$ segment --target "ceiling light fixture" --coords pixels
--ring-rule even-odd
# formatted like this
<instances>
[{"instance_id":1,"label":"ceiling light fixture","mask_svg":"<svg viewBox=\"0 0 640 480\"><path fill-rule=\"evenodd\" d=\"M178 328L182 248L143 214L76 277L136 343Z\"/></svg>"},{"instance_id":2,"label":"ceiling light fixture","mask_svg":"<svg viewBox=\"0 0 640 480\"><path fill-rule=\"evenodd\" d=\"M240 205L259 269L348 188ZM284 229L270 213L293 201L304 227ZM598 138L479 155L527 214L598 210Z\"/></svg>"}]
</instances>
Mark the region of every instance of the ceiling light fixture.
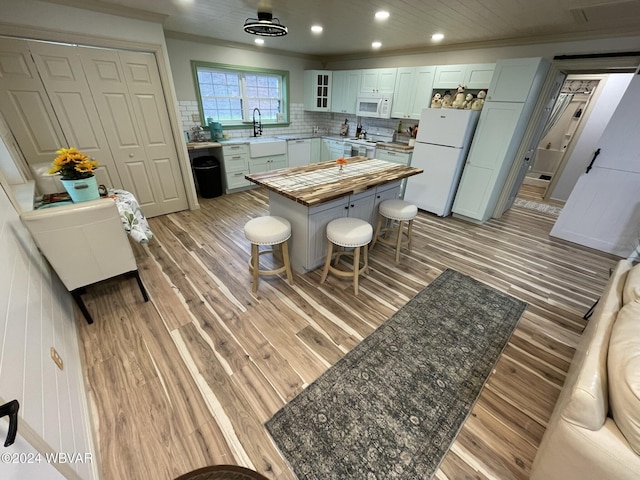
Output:
<instances>
[{"instance_id":1,"label":"ceiling light fixture","mask_svg":"<svg viewBox=\"0 0 640 480\"><path fill-rule=\"evenodd\" d=\"M379 11L375 13L375 18L379 20L384 20L388 18L389 18L390 15L388 11Z\"/></svg>"},{"instance_id":2,"label":"ceiling light fixture","mask_svg":"<svg viewBox=\"0 0 640 480\"><path fill-rule=\"evenodd\" d=\"M271 12L258 12L258 18L249 18L246 20L243 28L245 32L255 35L264 36L269 36L273 37L286 35L288 31L287 27L281 24L278 18L274 18Z\"/></svg>"},{"instance_id":3,"label":"ceiling light fixture","mask_svg":"<svg viewBox=\"0 0 640 480\"><path fill-rule=\"evenodd\" d=\"M372 41L371 47L375 49L380 48L382 44L378 41L374 41L373 43Z\"/></svg>"},{"instance_id":4,"label":"ceiling light fixture","mask_svg":"<svg viewBox=\"0 0 640 480\"><path fill-rule=\"evenodd\" d=\"M320 33L323 31L323 27L319 25L315 25L311 26L311 31L314 33Z\"/></svg>"},{"instance_id":5,"label":"ceiling light fixture","mask_svg":"<svg viewBox=\"0 0 640 480\"><path fill-rule=\"evenodd\" d=\"M441 41L444 37L445 36L441 33L435 33L437 34L433 34L431 38L434 41Z\"/></svg>"},{"instance_id":6,"label":"ceiling light fixture","mask_svg":"<svg viewBox=\"0 0 640 480\"><path fill-rule=\"evenodd\" d=\"M264 40L265 39L260 38L256 38L254 41L256 44L261 45L265 43Z\"/></svg>"}]
</instances>

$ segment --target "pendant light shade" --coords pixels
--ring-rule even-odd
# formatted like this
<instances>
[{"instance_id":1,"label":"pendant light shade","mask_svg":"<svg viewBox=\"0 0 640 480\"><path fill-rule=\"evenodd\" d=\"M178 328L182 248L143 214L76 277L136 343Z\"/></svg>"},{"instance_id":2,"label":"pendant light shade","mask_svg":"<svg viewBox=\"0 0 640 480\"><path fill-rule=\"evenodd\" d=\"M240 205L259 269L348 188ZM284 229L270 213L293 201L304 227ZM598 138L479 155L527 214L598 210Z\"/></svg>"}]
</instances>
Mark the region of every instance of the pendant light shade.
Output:
<instances>
[{"instance_id":1,"label":"pendant light shade","mask_svg":"<svg viewBox=\"0 0 640 480\"><path fill-rule=\"evenodd\" d=\"M258 12L258 19L248 18L245 22L244 27L244 31L254 35L275 37L276 36L285 36L288 32L287 27L281 24L278 18L274 18L270 12Z\"/></svg>"}]
</instances>

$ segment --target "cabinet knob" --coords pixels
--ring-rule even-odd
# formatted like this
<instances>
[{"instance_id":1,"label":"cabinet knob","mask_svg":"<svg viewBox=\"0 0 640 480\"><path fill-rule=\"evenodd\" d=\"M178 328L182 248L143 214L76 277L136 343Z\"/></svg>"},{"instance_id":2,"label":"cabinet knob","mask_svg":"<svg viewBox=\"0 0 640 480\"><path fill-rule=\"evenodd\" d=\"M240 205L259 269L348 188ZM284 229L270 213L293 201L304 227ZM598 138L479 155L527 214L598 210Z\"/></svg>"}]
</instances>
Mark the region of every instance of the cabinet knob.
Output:
<instances>
[{"instance_id":1,"label":"cabinet knob","mask_svg":"<svg viewBox=\"0 0 640 480\"><path fill-rule=\"evenodd\" d=\"M382 197L379 195L377 195L378 200L380 198Z\"/></svg>"},{"instance_id":2,"label":"cabinet knob","mask_svg":"<svg viewBox=\"0 0 640 480\"><path fill-rule=\"evenodd\" d=\"M133 158L134 156L134 154L133 153L129 153L129 158Z\"/></svg>"},{"instance_id":3,"label":"cabinet knob","mask_svg":"<svg viewBox=\"0 0 640 480\"><path fill-rule=\"evenodd\" d=\"M344 209L347 210L350 208L347 206L345 206Z\"/></svg>"}]
</instances>

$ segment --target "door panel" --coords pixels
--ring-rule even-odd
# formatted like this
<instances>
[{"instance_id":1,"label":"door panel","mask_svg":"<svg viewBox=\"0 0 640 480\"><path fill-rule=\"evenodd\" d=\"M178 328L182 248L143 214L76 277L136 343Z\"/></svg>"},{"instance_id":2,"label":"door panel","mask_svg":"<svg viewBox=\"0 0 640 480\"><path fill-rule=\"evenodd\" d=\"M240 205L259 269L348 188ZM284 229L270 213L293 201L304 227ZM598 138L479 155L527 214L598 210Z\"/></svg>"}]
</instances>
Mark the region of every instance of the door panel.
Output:
<instances>
[{"instance_id":1,"label":"door panel","mask_svg":"<svg viewBox=\"0 0 640 480\"><path fill-rule=\"evenodd\" d=\"M97 104L103 113L102 118L107 138L114 153L125 188L134 192L146 217L187 209L187 201L162 90L154 56L150 54L117 51L81 47L79 51Z\"/></svg>"},{"instance_id":2,"label":"door panel","mask_svg":"<svg viewBox=\"0 0 640 480\"><path fill-rule=\"evenodd\" d=\"M109 187L118 188L123 187L115 162L107 141L80 59L77 54L77 47L36 42L28 42L28 45L60 124L69 145L74 147L98 161L103 168L98 170L97 175L99 182Z\"/></svg>"},{"instance_id":3,"label":"door panel","mask_svg":"<svg viewBox=\"0 0 640 480\"><path fill-rule=\"evenodd\" d=\"M20 146L26 160L31 165L44 162L49 163L55 158L57 149L68 145L45 90L29 51L27 41L7 38L0 38L0 109L10 129Z\"/></svg>"},{"instance_id":4,"label":"door panel","mask_svg":"<svg viewBox=\"0 0 640 480\"><path fill-rule=\"evenodd\" d=\"M158 186L161 186L159 201L174 211L182 210L187 208L186 194L183 180L162 87L154 55L137 52L131 52L119 51L119 55L133 103L133 108L139 124L143 143L148 157L153 164L162 164L163 168L156 167L154 174Z\"/></svg>"}]
</instances>

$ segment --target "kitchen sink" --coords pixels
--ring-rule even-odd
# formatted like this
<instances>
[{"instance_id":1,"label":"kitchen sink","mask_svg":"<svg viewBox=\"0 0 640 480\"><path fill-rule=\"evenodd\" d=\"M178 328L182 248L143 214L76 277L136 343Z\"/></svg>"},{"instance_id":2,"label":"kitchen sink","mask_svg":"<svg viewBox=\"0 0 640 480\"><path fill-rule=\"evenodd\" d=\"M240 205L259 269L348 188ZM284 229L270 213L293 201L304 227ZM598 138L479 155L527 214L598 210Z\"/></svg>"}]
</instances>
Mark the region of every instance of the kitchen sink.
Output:
<instances>
[{"instance_id":1,"label":"kitchen sink","mask_svg":"<svg viewBox=\"0 0 640 480\"><path fill-rule=\"evenodd\" d=\"M261 157L286 154L287 150L287 144L286 140L273 137L252 137L249 143L250 155L251 158L257 158Z\"/></svg>"}]
</instances>

